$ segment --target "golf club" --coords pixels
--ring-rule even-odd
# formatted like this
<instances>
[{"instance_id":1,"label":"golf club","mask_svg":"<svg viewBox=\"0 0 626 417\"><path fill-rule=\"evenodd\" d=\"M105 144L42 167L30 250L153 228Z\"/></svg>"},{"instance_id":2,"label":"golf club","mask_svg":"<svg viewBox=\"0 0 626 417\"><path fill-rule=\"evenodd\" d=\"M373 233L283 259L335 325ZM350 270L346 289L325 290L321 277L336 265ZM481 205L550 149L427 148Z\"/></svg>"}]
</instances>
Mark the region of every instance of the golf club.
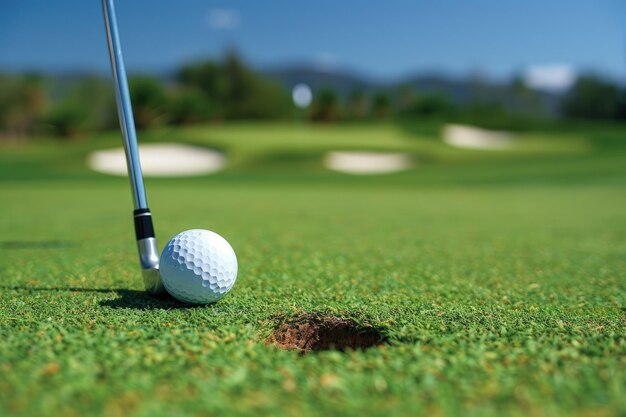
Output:
<instances>
[{"instance_id":1,"label":"golf club","mask_svg":"<svg viewBox=\"0 0 626 417\"><path fill-rule=\"evenodd\" d=\"M193 229L182 232L172 238L159 256L151 215L147 203L139 155L131 101L121 47L113 0L102 0L104 18L116 95L116 99L134 205L134 223L140 264L146 291L154 295L160 295L168 293L180 301L192 304L207 304L215 302L229 292L236 280L238 268L236 254L228 242L221 236L211 231L200 229Z\"/></svg>"},{"instance_id":2,"label":"golf club","mask_svg":"<svg viewBox=\"0 0 626 417\"><path fill-rule=\"evenodd\" d=\"M160 295L166 293L161 280L159 270L159 255L153 226L151 213L148 207L139 156L131 102L116 18L115 9L113 0L102 0L103 12L113 78L115 86L115 93L119 119L123 137L123 141L134 204L134 224L140 264L146 291L155 295Z\"/></svg>"}]
</instances>

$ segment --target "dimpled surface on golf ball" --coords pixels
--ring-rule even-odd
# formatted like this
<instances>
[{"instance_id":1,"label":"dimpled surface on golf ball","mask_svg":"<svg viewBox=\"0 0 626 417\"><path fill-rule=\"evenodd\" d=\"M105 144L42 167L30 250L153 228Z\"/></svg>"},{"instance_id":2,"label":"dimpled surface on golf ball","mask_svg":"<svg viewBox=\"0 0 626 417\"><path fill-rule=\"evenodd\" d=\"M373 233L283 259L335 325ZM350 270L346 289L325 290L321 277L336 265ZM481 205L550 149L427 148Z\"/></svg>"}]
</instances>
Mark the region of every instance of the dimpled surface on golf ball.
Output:
<instances>
[{"instance_id":1,"label":"dimpled surface on golf ball","mask_svg":"<svg viewBox=\"0 0 626 417\"><path fill-rule=\"evenodd\" d=\"M211 231L199 229L195 229L182 232L172 238L163 250L160 257L160 269L161 279L167 291L175 298L186 303L199 304L206 304L216 302L221 298L231 289L235 282L237 274L237 259L234 251L228 242L221 236Z\"/></svg>"}]
</instances>

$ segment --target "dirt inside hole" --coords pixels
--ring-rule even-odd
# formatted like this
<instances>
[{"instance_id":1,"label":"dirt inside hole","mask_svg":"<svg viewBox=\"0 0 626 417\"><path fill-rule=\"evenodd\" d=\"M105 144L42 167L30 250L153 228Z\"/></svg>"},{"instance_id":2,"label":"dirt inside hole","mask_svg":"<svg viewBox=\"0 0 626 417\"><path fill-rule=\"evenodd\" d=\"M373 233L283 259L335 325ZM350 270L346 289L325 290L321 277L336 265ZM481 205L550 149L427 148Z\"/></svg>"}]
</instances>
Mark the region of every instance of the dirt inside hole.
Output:
<instances>
[{"instance_id":1,"label":"dirt inside hole","mask_svg":"<svg viewBox=\"0 0 626 417\"><path fill-rule=\"evenodd\" d=\"M338 351L365 349L385 344L385 337L373 327L368 325L358 324L352 320L346 318L313 313L311 314L302 314L295 317L279 317L275 328L267 341L282 349L294 349L306 353L314 351L331 350L340 350Z\"/></svg>"}]
</instances>

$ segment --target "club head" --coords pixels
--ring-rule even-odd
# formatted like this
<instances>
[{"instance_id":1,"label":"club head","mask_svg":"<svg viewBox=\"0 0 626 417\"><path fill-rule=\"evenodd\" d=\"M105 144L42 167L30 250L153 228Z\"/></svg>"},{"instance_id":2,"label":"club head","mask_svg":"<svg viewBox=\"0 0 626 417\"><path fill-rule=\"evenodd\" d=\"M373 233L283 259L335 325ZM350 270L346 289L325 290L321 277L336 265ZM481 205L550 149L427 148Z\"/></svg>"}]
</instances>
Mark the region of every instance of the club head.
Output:
<instances>
[{"instance_id":1,"label":"club head","mask_svg":"<svg viewBox=\"0 0 626 417\"><path fill-rule=\"evenodd\" d=\"M167 294L160 277L160 272L158 268L151 269L142 269L142 273L143 277L145 290L152 295L157 296L163 296Z\"/></svg>"},{"instance_id":2,"label":"club head","mask_svg":"<svg viewBox=\"0 0 626 417\"><path fill-rule=\"evenodd\" d=\"M140 261L144 283L146 291L153 295L165 295L166 291L161 281L159 269L159 254L157 248L156 239L153 237L142 239L137 241L138 249L140 257Z\"/></svg>"}]
</instances>

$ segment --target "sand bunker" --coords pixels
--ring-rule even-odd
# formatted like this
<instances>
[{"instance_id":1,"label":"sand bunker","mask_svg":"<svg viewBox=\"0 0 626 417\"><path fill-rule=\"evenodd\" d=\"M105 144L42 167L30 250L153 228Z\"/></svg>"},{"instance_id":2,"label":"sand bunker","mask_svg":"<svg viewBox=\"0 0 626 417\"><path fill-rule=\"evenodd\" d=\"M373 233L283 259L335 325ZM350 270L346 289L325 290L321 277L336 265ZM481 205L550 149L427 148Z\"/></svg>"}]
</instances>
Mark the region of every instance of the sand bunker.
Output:
<instances>
[{"instance_id":1,"label":"sand bunker","mask_svg":"<svg viewBox=\"0 0 626 417\"><path fill-rule=\"evenodd\" d=\"M514 143L514 135L508 132L488 130L471 126L452 124L444 126L443 135L444 142L455 147L488 150L500 150L510 148Z\"/></svg>"},{"instance_id":2,"label":"sand bunker","mask_svg":"<svg viewBox=\"0 0 626 417\"><path fill-rule=\"evenodd\" d=\"M140 159L144 176L161 177L184 176L192 176L212 173L220 170L225 166L226 158L222 153L205 148L181 144L148 144L139 146ZM91 169L105 174L127 176L127 167L124 152L122 148L92 152L87 161Z\"/></svg>"},{"instance_id":3,"label":"sand bunker","mask_svg":"<svg viewBox=\"0 0 626 417\"><path fill-rule=\"evenodd\" d=\"M328 152L325 158L325 164L329 169L345 173L365 175L370 174L381 174L397 172L411 168L412 162L410 155L403 153L385 153L360 151L356 152L338 151Z\"/></svg>"}]
</instances>

